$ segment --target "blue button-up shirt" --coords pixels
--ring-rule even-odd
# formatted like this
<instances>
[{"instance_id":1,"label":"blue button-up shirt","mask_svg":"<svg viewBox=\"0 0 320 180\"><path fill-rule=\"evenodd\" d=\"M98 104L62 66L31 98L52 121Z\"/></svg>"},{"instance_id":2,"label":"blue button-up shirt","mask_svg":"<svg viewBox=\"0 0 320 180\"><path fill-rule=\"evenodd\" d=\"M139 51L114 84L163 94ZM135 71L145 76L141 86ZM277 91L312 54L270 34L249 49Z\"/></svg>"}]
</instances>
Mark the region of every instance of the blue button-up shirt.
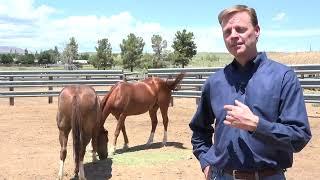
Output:
<instances>
[{"instance_id":1,"label":"blue button-up shirt","mask_svg":"<svg viewBox=\"0 0 320 180\"><path fill-rule=\"evenodd\" d=\"M202 88L202 96L196 112L189 125L193 132L191 142L193 146L193 153L200 162L202 169L209 165L219 169L256 170L266 168L284 169L292 166L293 158L293 152L297 152L301 150L311 138L311 134L304 101L303 92L298 79L296 75L292 69L284 65L268 59L265 53L259 53L256 58L243 67L238 64L235 60L222 70L215 73L208 78ZM259 116L259 122L255 131L251 132L244 130L228 126L223 123L226 116L226 111L223 106L229 104L234 104L236 99L247 105L255 115ZM215 138L212 140L213 132Z\"/></svg>"}]
</instances>

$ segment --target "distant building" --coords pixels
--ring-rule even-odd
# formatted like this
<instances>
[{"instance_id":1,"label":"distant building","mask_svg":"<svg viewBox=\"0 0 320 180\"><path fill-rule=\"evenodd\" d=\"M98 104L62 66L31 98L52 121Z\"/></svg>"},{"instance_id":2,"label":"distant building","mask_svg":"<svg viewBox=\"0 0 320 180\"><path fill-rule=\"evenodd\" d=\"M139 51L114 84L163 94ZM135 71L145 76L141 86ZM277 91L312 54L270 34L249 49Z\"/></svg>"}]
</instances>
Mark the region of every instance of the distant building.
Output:
<instances>
[{"instance_id":1,"label":"distant building","mask_svg":"<svg viewBox=\"0 0 320 180\"><path fill-rule=\"evenodd\" d=\"M88 64L88 60L73 60L74 63L84 64Z\"/></svg>"}]
</instances>

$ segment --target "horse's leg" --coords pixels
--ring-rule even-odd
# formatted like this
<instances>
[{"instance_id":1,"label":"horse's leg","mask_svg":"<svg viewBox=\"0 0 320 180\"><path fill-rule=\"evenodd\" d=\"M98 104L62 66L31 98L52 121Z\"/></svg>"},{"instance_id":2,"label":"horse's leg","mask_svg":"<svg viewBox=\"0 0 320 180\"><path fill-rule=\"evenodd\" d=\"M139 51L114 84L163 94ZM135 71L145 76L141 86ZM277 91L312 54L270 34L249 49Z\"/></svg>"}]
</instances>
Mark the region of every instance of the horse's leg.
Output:
<instances>
[{"instance_id":1,"label":"horse's leg","mask_svg":"<svg viewBox=\"0 0 320 180\"><path fill-rule=\"evenodd\" d=\"M112 156L115 152L116 148L117 139L119 135L120 131L122 128L123 127L126 116L124 114L120 114L117 118L116 116L117 120L117 124L116 129L114 134L114 138L113 147L111 149L110 154L112 154Z\"/></svg>"},{"instance_id":2,"label":"horse's leg","mask_svg":"<svg viewBox=\"0 0 320 180\"><path fill-rule=\"evenodd\" d=\"M129 141L128 143L128 137L126 132L125 123L123 123L122 130L123 135L124 139L124 144L123 149L128 149L129 146L128 145Z\"/></svg>"},{"instance_id":3,"label":"horse's leg","mask_svg":"<svg viewBox=\"0 0 320 180\"><path fill-rule=\"evenodd\" d=\"M98 139L100 132L100 126L104 127L103 126L103 124L99 124L99 123L103 123L101 122L102 120L102 115L101 110L97 108L96 115L96 119L98 120L93 131L92 136L91 142L92 150L92 162L93 162L97 161L97 157L96 155L98 147ZM104 123L104 120L103 122Z\"/></svg>"},{"instance_id":4,"label":"horse's leg","mask_svg":"<svg viewBox=\"0 0 320 180\"><path fill-rule=\"evenodd\" d=\"M97 160L96 154L97 150L98 144L97 145L98 141L99 129L98 126L93 133L91 142L92 150L92 162L98 161Z\"/></svg>"},{"instance_id":5,"label":"horse's leg","mask_svg":"<svg viewBox=\"0 0 320 180\"><path fill-rule=\"evenodd\" d=\"M149 110L149 114L151 119L152 127L150 135L146 144L149 145L153 142L154 135L157 125L158 121L157 116L157 111L159 107L160 106L156 105L151 109Z\"/></svg>"},{"instance_id":6,"label":"horse's leg","mask_svg":"<svg viewBox=\"0 0 320 180\"><path fill-rule=\"evenodd\" d=\"M79 180L86 180L84 169L84 166L83 161L86 150L86 147L89 142L90 142L90 138L91 136L86 133L83 132L82 136L81 134L81 142L79 156Z\"/></svg>"},{"instance_id":7,"label":"horse's leg","mask_svg":"<svg viewBox=\"0 0 320 180\"><path fill-rule=\"evenodd\" d=\"M167 134L168 120L169 122L168 116L168 112L169 102L168 104L162 105L160 106L160 110L162 115L163 121L164 130L163 143L162 141L163 146L166 146L167 140Z\"/></svg>"},{"instance_id":8,"label":"horse's leg","mask_svg":"<svg viewBox=\"0 0 320 180\"><path fill-rule=\"evenodd\" d=\"M71 128L61 129L59 127L59 141L61 146L60 155L60 164L59 168L58 179L61 180L63 178L63 174L64 164L66 158L67 152L67 148L68 136L70 132Z\"/></svg>"}]
</instances>

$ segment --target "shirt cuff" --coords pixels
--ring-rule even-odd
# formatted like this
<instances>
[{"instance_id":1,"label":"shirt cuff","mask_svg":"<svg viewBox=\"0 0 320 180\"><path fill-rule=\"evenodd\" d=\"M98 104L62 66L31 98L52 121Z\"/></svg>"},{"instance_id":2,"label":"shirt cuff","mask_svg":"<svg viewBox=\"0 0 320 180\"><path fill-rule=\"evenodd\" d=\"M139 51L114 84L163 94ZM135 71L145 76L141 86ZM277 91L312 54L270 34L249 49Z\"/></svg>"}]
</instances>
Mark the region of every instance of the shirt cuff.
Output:
<instances>
[{"instance_id":1,"label":"shirt cuff","mask_svg":"<svg viewBox=\"0 0 320 180\"><path fill-rule=\"evenodd\" d=\"M201 158L200 161L200 165L203 172L205 168L210 165L204 158Z\"/></svg>"},{"instance_id":2,"label":"shirt cuff","mask_svg":"<svg viewBox=\"0 0 320 180\"><path fill-rule=\"evenodd\" d=\"M270 122L260 117L259 116L259 121L256 129L253 133L252 131L252 135L255 136L259 134L261 134L266 135L270 133L270 131L269 131L273 124L273 123Z\"/></svg>"}]
</instances>

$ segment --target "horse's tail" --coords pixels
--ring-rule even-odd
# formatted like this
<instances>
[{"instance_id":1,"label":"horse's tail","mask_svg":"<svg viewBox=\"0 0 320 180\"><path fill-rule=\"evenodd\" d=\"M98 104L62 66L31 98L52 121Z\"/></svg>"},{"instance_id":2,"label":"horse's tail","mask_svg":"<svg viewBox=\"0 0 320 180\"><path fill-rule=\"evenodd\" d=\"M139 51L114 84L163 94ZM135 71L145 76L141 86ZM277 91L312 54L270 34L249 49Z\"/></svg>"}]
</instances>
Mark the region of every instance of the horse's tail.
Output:
<instances>
[{"instance_id":1,"label":"horse's tail","mask_svg":"<svg viewBox=\"0 0 320 180\"><path fill-rule=\"evenodd\" d=\"M168 80L167 78L166 83L169 89L172 90L174 90L177 86L179 82L180 84L180 81L184 78L185 74L186 73L182 72L179 74L178 75L174 81L168 81Z\"/></svg>"},{"instance_id":2,"label":"horse's tail","mask_svg":"<svg viewBox=\"0 0 320 180\"><path fill-rule=\"evenodd\" d=\"M72 108L71 123L72 127L73 143L73 148L74 158L76 166L76 169L79 170L80 149L81 147L81 134L82 126L81 128L82 119L79 108L79 97L78 95L74 95L72 101Z\"/></svg>"}]
</instances>

